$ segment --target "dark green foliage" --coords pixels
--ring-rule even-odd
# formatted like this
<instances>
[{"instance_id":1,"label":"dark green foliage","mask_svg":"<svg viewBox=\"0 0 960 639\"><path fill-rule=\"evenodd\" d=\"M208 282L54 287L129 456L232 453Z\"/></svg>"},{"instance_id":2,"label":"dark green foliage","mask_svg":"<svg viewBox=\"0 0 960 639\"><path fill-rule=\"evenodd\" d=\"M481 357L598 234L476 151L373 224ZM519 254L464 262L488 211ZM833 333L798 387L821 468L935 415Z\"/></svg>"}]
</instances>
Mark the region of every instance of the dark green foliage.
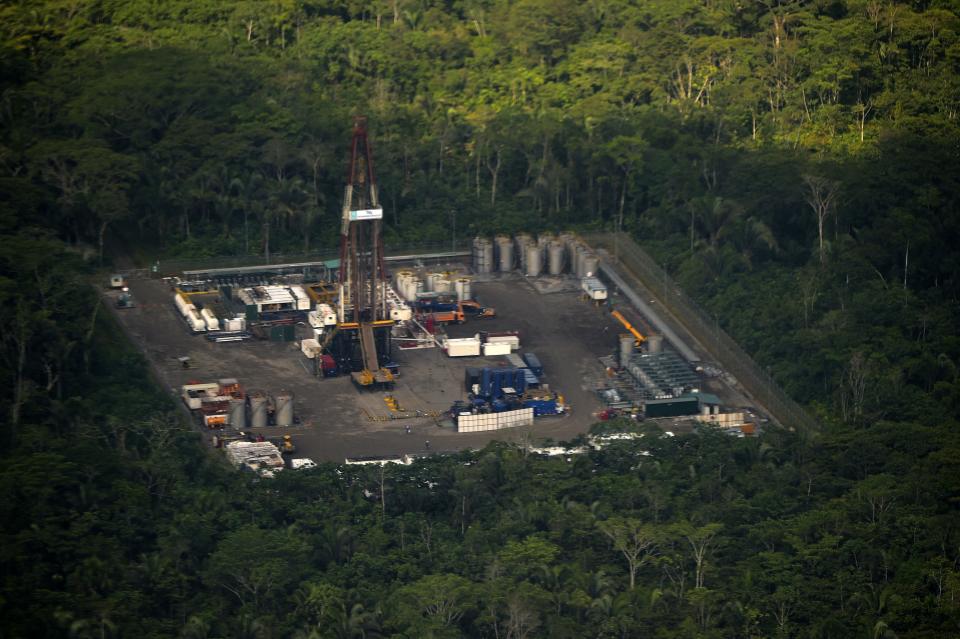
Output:
<instances>
[{"instance_id":1,"label":"dark green foliage","mask_svg":"<svg viewBox=\"0 0 960 639\"><path fill-rule=\"evenodd\" d=\"M7 2L0 10L0 496L0 636L153 637L944 637L960 635L960 423L960 205L957 108L960 22L954 2L580 2L553 0L334 2L80 2ZM94 262L306 251L334 245L351 114L369 115L389 244L451 241L454 211L458 234L622 227L644 243L699 302L824 425L819 435L768 431L760 439L736 440L708 431L673 438L643 427L644 438L564 461L540 459L504 444L403 468L322 468L258 483L225 468L181 423L88 285Z\"/></svg>"}]
</instances>

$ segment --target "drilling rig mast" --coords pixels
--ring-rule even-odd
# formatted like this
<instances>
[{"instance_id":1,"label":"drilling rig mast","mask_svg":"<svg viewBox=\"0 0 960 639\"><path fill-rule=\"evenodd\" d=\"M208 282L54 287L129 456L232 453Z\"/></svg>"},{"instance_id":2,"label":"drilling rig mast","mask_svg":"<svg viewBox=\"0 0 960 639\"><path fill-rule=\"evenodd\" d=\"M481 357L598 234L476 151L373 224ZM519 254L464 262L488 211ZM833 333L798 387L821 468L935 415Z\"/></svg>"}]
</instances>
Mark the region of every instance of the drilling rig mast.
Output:
<instances>
[{"instance_id":1,"label":"drilling rig mast","mask_svg":"<svg viewBox=\"0 0 960 639\"><path fill-rule=\"evenodd\" d=\"M393 382L393 375L381 365L389 361L391 330L394 324L387 305L387 276L384 265L381 231L382 209L379 205L373 159L367 135L365 116L355 116L350 155L342 209L339 283L338 324L331 349L341 365L351 371L355 383L364 387L388 385Z\"/></svg>"}]
</instances>

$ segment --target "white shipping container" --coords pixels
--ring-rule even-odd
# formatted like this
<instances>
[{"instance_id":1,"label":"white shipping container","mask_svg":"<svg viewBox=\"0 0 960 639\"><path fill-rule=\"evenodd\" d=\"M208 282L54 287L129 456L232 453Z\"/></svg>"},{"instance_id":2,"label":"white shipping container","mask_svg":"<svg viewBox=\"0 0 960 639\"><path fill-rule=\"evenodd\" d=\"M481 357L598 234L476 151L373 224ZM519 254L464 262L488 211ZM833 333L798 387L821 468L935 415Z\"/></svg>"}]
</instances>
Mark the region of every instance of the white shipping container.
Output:
<instances>
[{"instance_id":1,"label":"white shipping container","mask_svg":"<svg viewBox=\"0 0 960 639\"><path fill-rule=\"evenodd\" d=\"M489 356L506 355L511 353L512 344L508 342L488 342L483 344L483 352L484 356Z\"/></svg>"},{"instance_id":2,"label":"white shipping container","mask_svg":"<svg viewBox=\"0 0 960 639\"><path fill-rule=\"evenodd\" d=\"M519 337L510 335L511 336L493 336L487 337L486 342L488 344L508 344L512 352L520 349L520 342Z\"/></svg>"},{"instance_id":3,"label":"white shipping container","mask_svg":"<svg viewBox=\"0 0 960 639\"><path fill-rule=\"evenodd\" d=\"M481 351L481 344L479 339L475 338L465 338L461 339L446 339L445 348L449 357L458 357L479 356Z\"/></svg>"}]
</instances>

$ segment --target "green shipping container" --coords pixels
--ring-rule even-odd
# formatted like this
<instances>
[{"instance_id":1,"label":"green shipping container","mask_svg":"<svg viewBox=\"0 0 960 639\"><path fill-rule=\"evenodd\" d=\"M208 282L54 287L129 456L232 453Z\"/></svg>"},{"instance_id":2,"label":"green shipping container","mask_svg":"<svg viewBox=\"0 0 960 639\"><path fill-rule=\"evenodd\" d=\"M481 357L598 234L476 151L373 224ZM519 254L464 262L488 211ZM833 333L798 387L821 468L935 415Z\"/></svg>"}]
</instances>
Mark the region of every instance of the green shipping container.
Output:
<instances>
[{"instance_id":1,"label":"green shipping container","mask_svg":"<svg viewBox=\"0 0 960 639\"><path fill-rule=\"evenodd\" d=\"M245 316L248 321L257 321L258 317L257 305L245 305Z\"/></svg>"},{"instance_id":2,"label":"green shipping container","mask_svg":"<svg viewBox=\"0 0 960 639\"><path fill-rule=\"evenodd\" d=\"M270 336L270 341L285 341L285 326L271 326L269 334Z\"/></svg>"},{"instance_id":3,"label":"green shipping container","mask_svg":"<svg viewBox=\"0 0 960 639\"><path fill-rule=\"evenodd\" d=\"M663 417L668 417L699 414L699 399L696 397L685 396L677 398L656 400L649 400L645 402L645 416L648 418Z\"/></svg>"}]
</instances>

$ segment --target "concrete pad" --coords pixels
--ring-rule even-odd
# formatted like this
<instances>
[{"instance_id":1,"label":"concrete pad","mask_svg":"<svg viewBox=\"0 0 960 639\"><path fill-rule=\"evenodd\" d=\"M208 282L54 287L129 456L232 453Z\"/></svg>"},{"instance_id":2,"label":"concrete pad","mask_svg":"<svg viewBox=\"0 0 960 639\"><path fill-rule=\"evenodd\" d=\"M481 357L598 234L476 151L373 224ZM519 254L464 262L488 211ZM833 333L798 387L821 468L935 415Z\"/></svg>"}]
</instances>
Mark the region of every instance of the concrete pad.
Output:
<instances>
[{"instance_id":1,"label":"concrete pad","mask_svg":"<svg viewBox=\"0 0 960 639\"><path fill-rule=\"evenodd\" d=\"M580 300L578 293L542 293L526 278L514 276L473 282L473 292L482 304L495 307L499 317L448 327L450 337L468 337L480 331L520 330L522 350L535 351L544 366L546 382L572 405L571 415L538 419L532 428L465 434L456 433L435 416L447 410L455 400L467 398L463 383L465 367L505 365L505 358L449 358L439 349L409 350L394 348L394 359L402 367L394 391L359 391L347 377L319 379L309 374L309 362L294 343L254 341L216 344L190 332L174 306L172 291L160 280L132 280L129 286L139 306L115 312L122 326L147 356L160 382L176 396L182 384L235 376L246 389L259 389L272 394L282 390L294 392L294 410L301 424L290 428L268 428L266 435L292 434L299 449L296 456L342 462L345 457L425 452L428 439L431 453L481 447L492 440L544 439L569 440L588 429L601 405L585 381L603 373L596 357L615 351L618 328L607 311ZM394 414L383 400L390 394L398 400L401 410ZM180 357L190 357L191 368L181 368ZM548 292L566 284L560 282L546 286Z\"/></svg>"}]
</instances>

